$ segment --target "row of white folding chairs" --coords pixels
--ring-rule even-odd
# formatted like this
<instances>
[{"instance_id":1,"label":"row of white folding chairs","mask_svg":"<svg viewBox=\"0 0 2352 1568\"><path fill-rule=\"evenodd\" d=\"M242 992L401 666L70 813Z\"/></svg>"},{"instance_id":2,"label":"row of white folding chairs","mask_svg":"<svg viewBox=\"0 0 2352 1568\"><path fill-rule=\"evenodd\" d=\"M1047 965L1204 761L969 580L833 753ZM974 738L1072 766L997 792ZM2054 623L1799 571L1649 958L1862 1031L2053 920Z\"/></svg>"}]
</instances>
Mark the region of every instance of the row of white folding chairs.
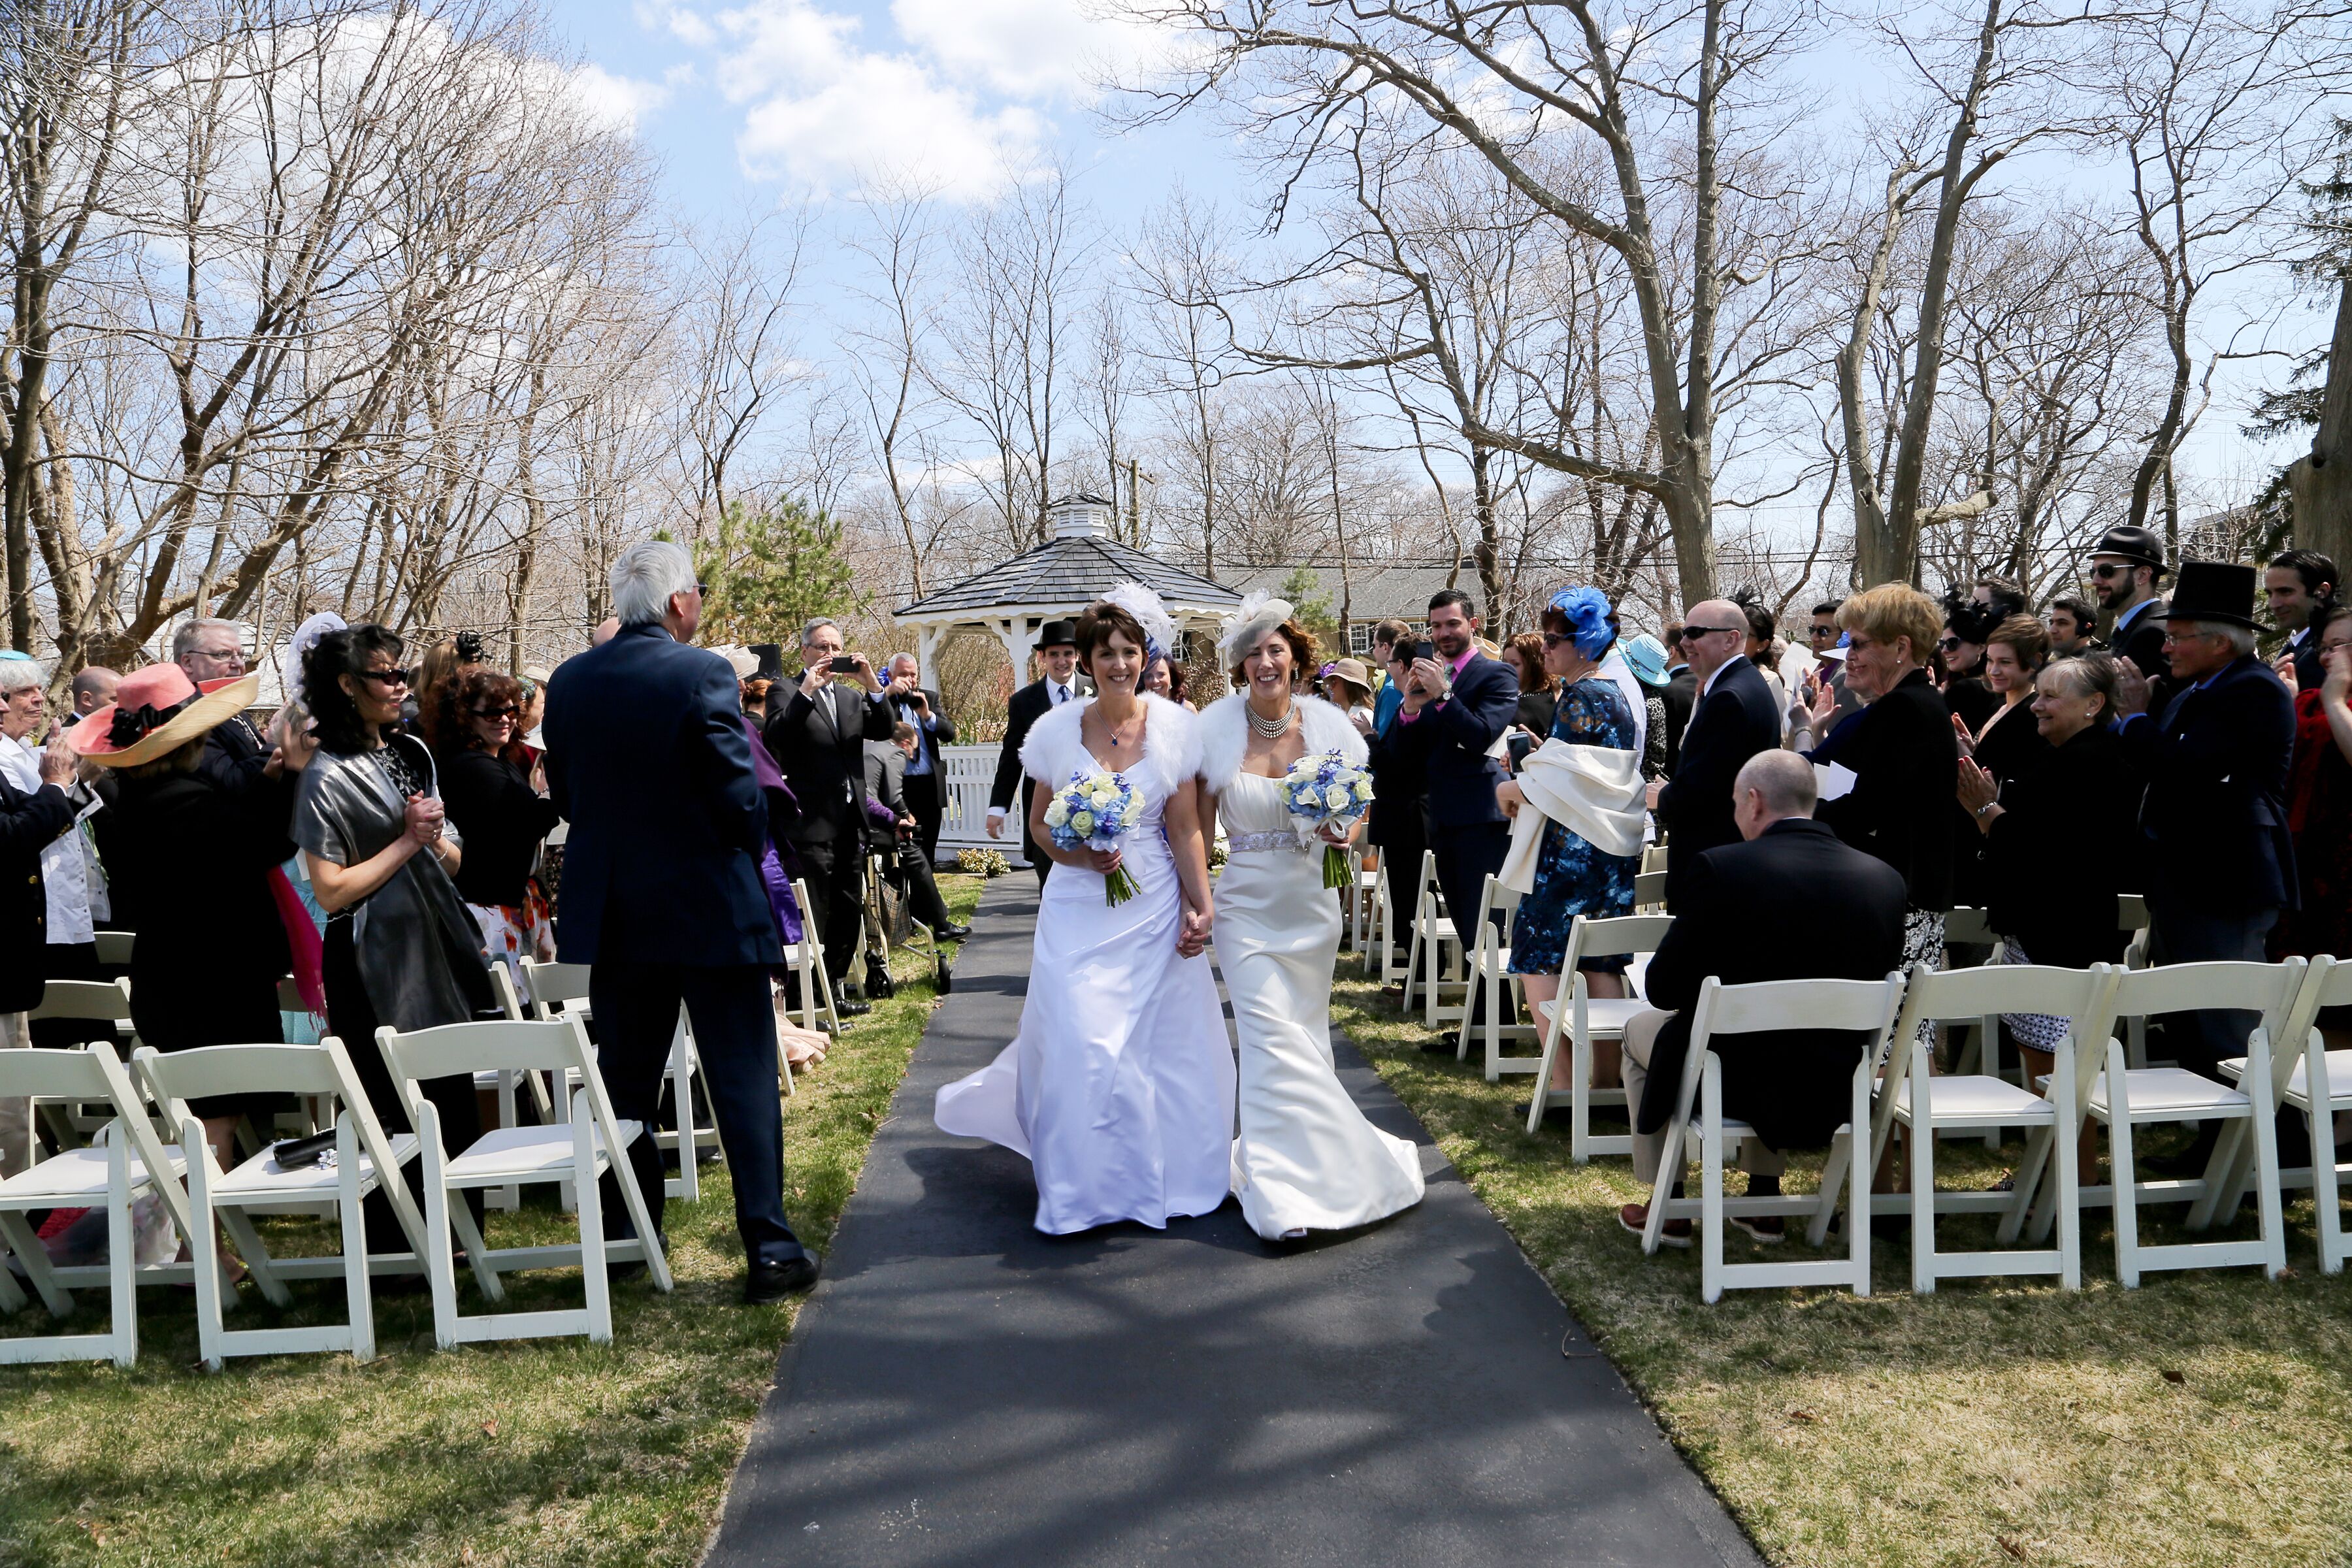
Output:
<instances>
[{"instance_id":1,"label":"row of white folding chairs","mask_svg":"<svg viewBox=\"0 0 2352 1568\"><path fill-rule=\"evenodd\" d=\"M1463 1016L1457 1040L1456 1060L1467 1059L1475 1032L1483 1039L1485 1078L1492 1083L1505 1074L1534 1071L1537 1058L1505 1055L1505 1044L1538 1040L1548 1033L1550 1004L1540 1005L1530 1020L1523 1005L1518 1024L1506 1024L1501 1002L1507 991L1525 1003L1524 977L1512 972L1511 937L1521 897L1490 875L1485 880L1475 940L1465 963L1469 986L1479 994L1484 1005ZM1637 872L1633 906L1637 912L1664 910L1665 871ZM1621 918L1664 920L1664 914L1643 913ZM1562 975L1574 973L1575 961L1563 965Z\"/></svg>"},{"instance_id":2,"label":"row of white folding chairs","mask_svg":"<svg viewBox=\"0 0 2352 1568\"><path fill-rule=\"evenodd\" d=\"M1670 1218L1699 1221L1704 1300L1715 1301L1725 1289L1832 1282L1868 1293L1869 1215L1908 1213L1912 1219L1912 1288L1929 1292L1940 1278L2055 1273L2068 1289L2080 1286L2080 1210L2103 1205L2114 1209L2117 1279L2131 1288L2147 1270L2253 1265L2273 1278L2284 1265L2274 1117L2281 1104L2312 1111L2316 1158L2302 1178L2320 1190L2323 1268L2342 1267L2340 1231L2333 1226L2339 1168L2326 1121L2352 1099L2327 1087L2327 1055L2312 1023L2321 1007L2352 1005L2352 971L2326 957L2313 962L2191 963L2139 971L2005 966L1892 974L1884 981L1794 981L1728 987L1711 978L1702 985L1643 1246L1654 1252ZM1855 1068L1849 1120L1838 1131L1818 1194L1727 1198L1720 1180L1725 1153L1754 1131L1721 1110L1722 1058L1709 1047L1723 1036L1791 1028L1856 1030L1870 1040ZM2070 1026L2038 1095L1986 1074L1929 1076L1925 1036L1929 1026L2010 1012L2064 1016ZM2115 1029L2117 1020L2216 1009L2255 1013L2236 1088L2174 1067L2131 1068ZM1847 1256L1809 1262L1725 1265L1721 1227L1727 1215L1811 1215L1808 1239L1818 1247L1841 1206L1847 1216ZM1972 1134L1989 1125L2028 1129L2027 1154L2009 1193L1937 1191L1933 1161L1937 1133ZM2140 1182L2133 1165L2135 1130L2153 1123L2221 1121L2225 1131L2202 1177ZM2143 1245L2137 1210L2147 1203L2188 1203L2187 1226L2199 1232L2232 1218L2250 1188L2258 1215L2255 1238ZM1937 1214L1998 1212L1997 1250L1944 1254L1935 1244ZM2074 1163L2076 1142L2087 1120L2108 1128L2113 1184L2084 1187ZM1911 1149L1911 1193L1871 1194L1867 1184L1898 1123ZM1698 1199L1673 1197L1696 1142L1704 1187ZM1854 1129L1868 1129L1867 1151L1856 1158ZM2032 1247L2012 1247L2031 1217ZM2352 1083L2352 1053L2338 1053L2346 1079ZM2100 1053L2082 1062L2077 1041Z\"/></svg>"},{"instance_id":3,"label":"row of white folding chairs","mask_svg":"<svg viewBox=\"0 0 2352 1568\"><path fill-rule=\"evenodd\" d=\"M137 1284L191 1280L196 1288L201 1359L214 1370L228 1355L346 1350L362 1361L374 1353L369 1274L425 1272L431 1290L436 1343L581 1333L600 1343L612 1338L607 1260L643 1260L659 1289L672 1288L666 1258L624 1151L645 1129L614 1117L579 1019L465 1023L404 1034L383 1027L377 1041L417 1132L387 1140L339 1041L197 1047L164 1056L142 1047L134 1061L179 1142L162 1141L146 1102L111 1045L0 1052L0 1098L47 1095L107 1105L110 1114L97 1146L65 1150L0 1184L0 1237L55 1318L73 1313L72 1286L106 1282L113 1318L108 1333L0 1338L0 1363L109 1358L127 1367L137 1356ZM340 1106L336 1164L281 1171L268 1149L224 1172L185 1102L199 1096L268 1092L315 1095ZM492 1129L454 1156L442 1144L438 1112L419 1087L424 1080L471 1074L484 1065L577 1080L570 1125ZM215 1219L226 1226L267 1299L287 1305L286 1279L342 1275L346 1283L348 1322L325 1328L226 1331L222 1311L234 1301L215 1251ZM577 1245L490 1249L457 1195L466 1190L568 1180L581 1194ZM503 1303L502 1269L577 1265L584 1271L583 1308L460 1316L456 1307L453 1226L485 1300ZM25 1217L29 1209L105 1207L109 1260L104 1266L55 1267ZM273 1259L247 1219L253 1213L338 1214L344 1245L338 1258ZM131 1205L152 1192L191 1247L193 1263L138 1264ZM369 1255L359 1205L381 1184L411 1246L407 1253ZM613 1173L636 1236L605 1240L596 1180ZM423 1159L426 1204L421 1215L397 1171L412 1158ZM13 1313L27 1303L5 1257L0 1258L0 1311Z\"/></svg>"}]
</instances>

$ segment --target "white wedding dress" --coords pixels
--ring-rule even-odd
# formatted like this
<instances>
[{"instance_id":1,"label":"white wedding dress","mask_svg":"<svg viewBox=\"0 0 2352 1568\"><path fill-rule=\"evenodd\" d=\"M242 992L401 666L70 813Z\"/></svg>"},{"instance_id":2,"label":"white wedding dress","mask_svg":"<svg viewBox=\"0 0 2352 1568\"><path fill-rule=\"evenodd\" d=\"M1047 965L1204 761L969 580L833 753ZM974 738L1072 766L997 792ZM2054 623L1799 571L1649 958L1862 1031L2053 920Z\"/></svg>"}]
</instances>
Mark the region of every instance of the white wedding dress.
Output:
<instances>
[{"instance_id":1,"label":"white wedding dress","mask_svg":"<svg viewBox=\"0 0 2352 1568\"><path fill-rule=\"evenodd\" d=\"M988 1139L1030 1158L1038 1192L1037 1229L1063 1235L1129 1219L1160 1228L1171 1218L1212 1213L1229 1194L1235 1071L1208 957L1178 958L1181 894L1161 815L1170 795L1198 770L1196 719L1178 705L1150 696L1143 760L1123 771L1147 799L1145 818L1121 840L1122 860L1139 890L1123 904L1106 906L1104 876L1056 862L1044 886L1020 1032L989 1066L939 1090L934 1121L944 1132ZM1068 702L1037 721L1020 752L1025 770L1047 790L1097 764L1081 741L1080 716L1092 702Z\"/></svg>"},{"instance_id":2,"label":"white wedding dress","mask_svg":"<svg viewBox=\"0 0 2352 1568\"><path fill-rule=\"evenodd\" d=\"M1410 1207L1424 1195L1417 1147L1371 1126L1338 1079L1330 1039L1329 996L1342 922L1337 894L1322 885L1320 844L1302 850L1276 780L1239 770L1241 716L1216 710L1246 700L1236 694L1203 714L1211 780L1216 784L1218 814L1228 837L1229 861L1215 886L1214 944L1235 1019L1240 1047L1239 1134L1233 1146L1233 1184L1251 1228L1270 1240L1297 1230L1336 1230L1366 1225ZM1316 699L1300 698L1310 752L1338 750L1360 765L1364 743L1343 714Z\"/></svg>"}]
</instances>

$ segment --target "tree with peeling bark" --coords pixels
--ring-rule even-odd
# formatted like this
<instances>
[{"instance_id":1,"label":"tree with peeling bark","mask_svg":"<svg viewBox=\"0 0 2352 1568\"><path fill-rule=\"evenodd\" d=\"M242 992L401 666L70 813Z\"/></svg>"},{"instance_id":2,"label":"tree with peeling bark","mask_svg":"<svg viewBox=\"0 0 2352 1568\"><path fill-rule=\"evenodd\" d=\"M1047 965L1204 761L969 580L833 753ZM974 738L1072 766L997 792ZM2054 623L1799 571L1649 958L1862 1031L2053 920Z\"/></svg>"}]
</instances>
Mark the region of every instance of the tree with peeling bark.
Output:
<instances>
[{"instance_id":1,"label":"tree with peeling bark","mask_svg":"<svg viewBox=\"0 0 2352 1568\"><path fill-rule=\"evenodd\" d=\"M1127 83L1138 115L1168 118L1214 103L1236 116L1275 175L1274 218L1314 167L1340 153L1360 108L1439 149L1465 149L1487 162L1544 221L1606 246L1622 260L1640 321L1646 396L1660 444L1654 468L1598 463L1526 431L1480 426L1468 433L1479 443L1519 453L1559 472L1655 496L1670 521L1682 596L1693 603L1715 592L1713 516L1717 464L1718 335L1727 293L1742 281L1724 262L1720 223L1730 172L1740 161L1739 133L1769 134L1771 70L1811 37L1818 18L1811 6L1706 0L1612 5L1580 0L1538 8L1517 0L1393 0L1368 6L1327 0L1129 0L1129 12L1181 33L1192 46L1169 77ZM1591 138L1611 174L1604 202L1588 202L1554 177L1563 145ZM1654 214L1670 194L1688 205L1688 232L1672 235Z\"/></svg>"}]
</instances>

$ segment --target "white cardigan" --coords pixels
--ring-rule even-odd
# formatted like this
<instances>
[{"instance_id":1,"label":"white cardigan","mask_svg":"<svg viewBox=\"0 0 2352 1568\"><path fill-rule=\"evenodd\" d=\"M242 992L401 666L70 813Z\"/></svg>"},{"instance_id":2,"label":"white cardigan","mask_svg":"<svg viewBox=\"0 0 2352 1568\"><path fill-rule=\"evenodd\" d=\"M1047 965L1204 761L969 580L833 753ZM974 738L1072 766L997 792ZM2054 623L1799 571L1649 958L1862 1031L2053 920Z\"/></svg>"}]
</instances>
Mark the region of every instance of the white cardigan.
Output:
<instances>
[{"instance_id":1,"label":"white cardigan","mask_svg":"<svg viewBox=\"0 0 2352 1568\"><path fill-rule=\"evenodd\" d=\"M1221 795L1229 789L1241 769L1249 739L1246 693L1236 692L1213 703L1199 716L1201 775L1208 791ZM1324 700L1299 693L1294 697L1309 755L1337 751L1349 766L1362 767L1369 754L1366 741L1341 710Z\"/></svg>"},{"instance_id":2,"label":"white cardigan","mask_svg":"<svg viewBox=\"0 0 2352 1568\"><path fill-rule=\"evenodd\" d=\"M1065 702L1034 721L1018 753L1024 771L1051 792L1067 784L1076 771L1093 772L1100 763L1085 748L1081 730L1083 715L1095 700ZM1157 695L1145 693L1146 731L1141 764L1157 770L1162 796L1171 795L1199 770L1199 721L1187 710Z\"/></svg>"}]
</instances>

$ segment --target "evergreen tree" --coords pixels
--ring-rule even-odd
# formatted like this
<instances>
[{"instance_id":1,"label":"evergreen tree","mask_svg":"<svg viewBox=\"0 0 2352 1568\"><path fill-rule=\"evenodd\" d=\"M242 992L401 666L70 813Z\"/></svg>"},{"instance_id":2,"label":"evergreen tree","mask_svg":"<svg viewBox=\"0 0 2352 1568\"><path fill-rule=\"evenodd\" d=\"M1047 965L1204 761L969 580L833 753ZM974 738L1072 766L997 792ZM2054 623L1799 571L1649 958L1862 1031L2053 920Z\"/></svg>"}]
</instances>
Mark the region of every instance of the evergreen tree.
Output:
<instances>
[{"instance_id":1,"label":"evergreen tree","mask_svg":"<svg viewBox=\"0 0 2352 1568\"><path fill-rule=\"evenodd\" d=\"M872 596L857 588L856 571L843 548L845 525L793 498L756 511L741 500L731 501L714 531L694 546L697 573L707 586L703 608L703 639L709 643L796 642L801 625L816 616L845 618L866 611Z\"/></svg>"}]
</instances>

